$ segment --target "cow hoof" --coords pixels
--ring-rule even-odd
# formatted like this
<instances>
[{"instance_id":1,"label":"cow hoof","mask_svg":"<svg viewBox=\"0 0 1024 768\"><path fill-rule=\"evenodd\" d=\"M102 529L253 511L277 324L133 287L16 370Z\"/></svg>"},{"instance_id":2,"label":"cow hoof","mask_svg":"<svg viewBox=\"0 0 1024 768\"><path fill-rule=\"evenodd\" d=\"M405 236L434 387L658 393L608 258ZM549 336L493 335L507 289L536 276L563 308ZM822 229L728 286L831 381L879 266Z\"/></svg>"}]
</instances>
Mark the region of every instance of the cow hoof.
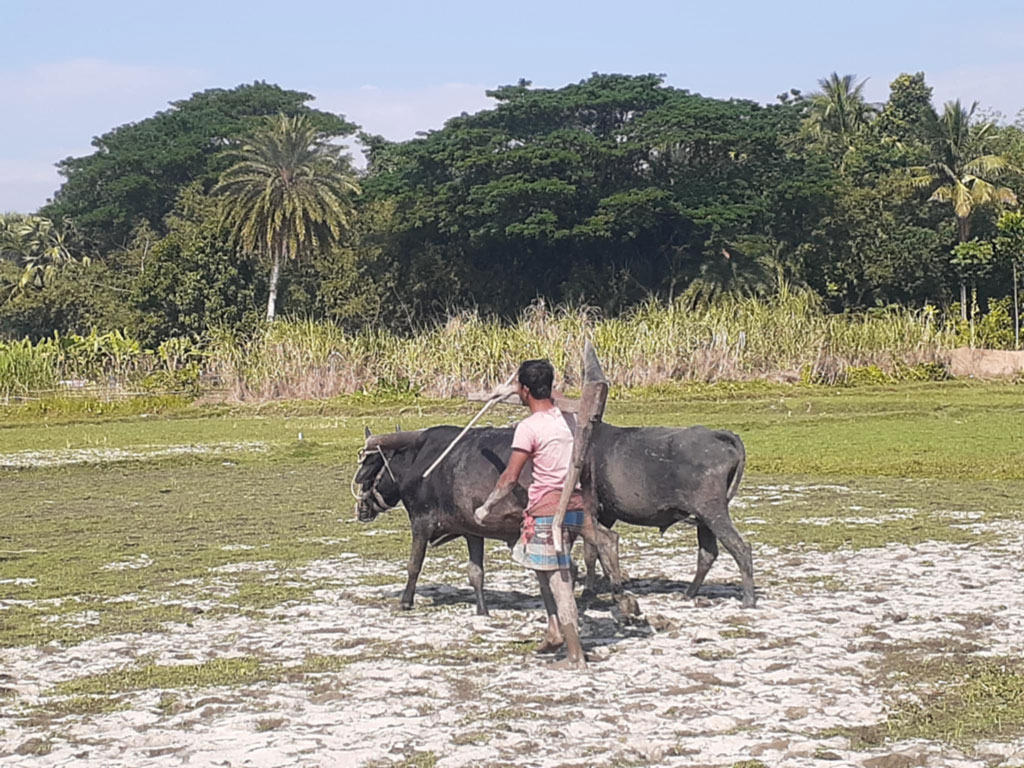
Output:
<instances>
[{"instance_id":1,"label":"cow hoof","mask_svg":"<svg viewBox=\"0 0 1024 768\"><path fill-rule=\"evenodd\" d=\"M584 601L591 601L596 600L598 596L596 590L589 588L584 588L581 594L580 598Z\"/></svg>"},{"instance_id":2,"label":"cow hoof","mask_svg":"<svg viewBox=\"0 0 1024 768\"><path fill-rule=\"evenodd\" d=\"M413 604L410 602L406 602L402 601L404 602L400 602L399 609L403 611L408 611L412 610Z\"/></svg>"},{"instance_id":3,"label":"cow hoof","mask_svg":"<svg viewBox=\"0 0 1024 768\"><path fill-rule=\"evenodd\" d=\"M620 611L626 616L631 616L633 617L641 615L637 599L630 594L624 594L616 598L616 602Z\"/></svg>"},{"instance_id":4,"label":"cow hoof","mask_svg":"<svg viewBox=\"0 0 1024 768\"><path fill-rule=\"evenodd\" d=\"M476 613L476 615L481 616L488 616L490 615L488 609L484 608L477 608Z\"/></svg>"},{"instance_id":5,"label":"cow hoof","mask_svg":"<svg viewBox=\"0 0 1024 768\"><path fill-rule=\"evenodd\" d=\"M751 609L756 608L756 601L752 599L744 599L742 602L742 608L747 609Z\"/></svg>"}]
</instances>

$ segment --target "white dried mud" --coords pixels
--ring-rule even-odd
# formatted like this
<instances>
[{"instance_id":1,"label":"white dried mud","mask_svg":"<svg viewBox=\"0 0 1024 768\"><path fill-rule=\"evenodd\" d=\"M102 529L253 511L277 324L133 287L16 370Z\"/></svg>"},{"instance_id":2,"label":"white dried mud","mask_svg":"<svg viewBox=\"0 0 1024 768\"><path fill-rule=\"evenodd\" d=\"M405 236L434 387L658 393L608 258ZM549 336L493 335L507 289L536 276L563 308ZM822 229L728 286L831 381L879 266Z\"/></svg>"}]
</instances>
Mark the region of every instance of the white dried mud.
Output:
<instances>
[{"instance_id":1,"label":"white dried mud","mask_svg":"<svg viewBox=\"0 0 1024 768\"><path fill-rule=\"evenodd\" d=\"M20 469L43 468L84 464L101 464L149 460L172 457L194 455L226 455L250 452L264 452L270 449L267 444L258 441L149 446L143 445L130 448L95 448L34 450L0 454L0 469Z\"/></svg>"},{"instance_id":2,"label":"white dried mud","mask_svg":"<svg viewBox=\"0 0 1024 768\"><path fill-rule=\"evenodd\" d=\"M875 679L884 648L938 641L974 644L982 655L1020 655L1024 648L1023 523L1000 521L987 543L968 546L934 542L825 553L754 545L761 591L758 609L745 612L738 603L738 573L727 557L720 558L696 602L683 597L696 558L692 530L671 531L657 546L630 546L628 569L650 577L631 582L650 624L629 625L605 601L587 605L581 622L584 640L595 660L587 674L549 671L542 660L517 653L511 643L536 639L543 628L534 582L521 570L501 568L487 575L491 617L475 617L458 544L430 553L413 612L396 611L402 566L348 555L276 572L257 559L239 570L263 572L268 580L317 586L312 598L256 615L236 615L167 626L159 633L100 638L71 648L19 648L0 651L4 687L14 694L0 701L0 764L16 766L330 766L435 765L439 768L470 766L730 766L745 759L783 767L924 765L948 768L1024 764L1024 741L982 744L970 755L940 743L910 742L857 752L845 738L820 736L828 728L874 724L884 720L891 693ZM126 710L97 716L31 717L60 699L51 690L59 682L117 669L138 660L173 666L244 655L291 666L314 654L349 656L348 666L296 680L207 689L145 690L123 694ZM490 563L507 564L508 554L491 547ZM375 533L352 524L343 530L353 536ZM380 577L394 577L395 585L365 586ZM170 692L178 697L175 707L160 706ZM16 754L34 745L48 754ZM223 567L215 579L231 576Z\"/></svg>"}]
</instances>

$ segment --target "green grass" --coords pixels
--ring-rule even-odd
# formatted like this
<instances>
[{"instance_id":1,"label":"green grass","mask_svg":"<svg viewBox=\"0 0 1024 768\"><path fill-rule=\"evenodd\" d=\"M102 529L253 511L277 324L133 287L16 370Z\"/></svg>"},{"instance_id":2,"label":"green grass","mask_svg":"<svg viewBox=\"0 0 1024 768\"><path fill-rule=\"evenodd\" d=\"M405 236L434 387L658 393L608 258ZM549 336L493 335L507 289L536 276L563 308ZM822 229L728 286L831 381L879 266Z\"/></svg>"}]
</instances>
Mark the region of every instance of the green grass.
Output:
<instances>
[{"instance_id":1,"label":"green grass","mask_svg":"<svg viewBox=\"0 0 1024 768\"><path fill-rule=\"evenodd\" d=\"M972 479L1024 479L1024 409L1024 389L1011 385L952 382L847 389L760 384L693 385L623 393L609 404L606 420L621 425L703 425L734 430L744 439L748 452L748 470L770 474L911 477L952 477ZM314 403L285 403L263 408L214 406L174 409L148 417L25 419L0 419L1 452L79 448L111 449L150 446L262 442L270 447L269 454L247 457L247 461L301 461L335 465L352 461L361 443L364 425L376 432L391 431L398 421L407 430L440 423L463 423L478 409L475 404L406 398L375 406L363 398L348 397ZM484 420L500 425L522 417L521 409L502 406Z\"/></svg>"},{"instance_id":2,"label":"green grass","mask_svg":"<svg viewBox=\"0 0 1024 768\"><path fill-rule=\"evenodd\" d=\"M983 740L1009 741L1024 733L1024 661L1015 657L982 657L953 652L942 656L925 658L915 649L896 648L887 654L879 670L880 676L889 678L891 706L887 718L877 725L832 729L821 736L843 735L851 739L851 748L858 750L876 748L888 742L920 739L950 743L966 749ZM916 700L899 695L912 692Z\"/></svg>"},{"instance_id":3,"label":"green grass","mask_svg":"<svg viewBox=\"0 0 1024 768\"><path fill-rule=\"evenodd\" d=\"M290 666L268 663L256 657L248 656L214 659L200 664L162 665L151 663L137 664L99 674L76 678L59 683L54 689L53 693L69 696L104 696L146 689L174 690L223 686L251 685L255 683L302 679L306 675L335 672L361 658L357 656L327 656L308 656L301 664Z\"/></svg>"},{"instance_id":4,"label":"green grass","mask_svg":"<svg viewBox=\"0 0 1024 768\"><path fill-rule=\"evenodd\" d=\"M107 714L128 709L130 704L125 698L114 696L73 696L68 698L48 700L44 706L35 710L34 714L55 717Z\"/></svg>"},{"instance_id":5,"label":"green grass","mask_svg":"<svg viewBox=\"0 0 1024 768\"><path fill-rule=\"evenodd\" d=\"M1018 658L965 658L932 664L929 669L917 673L919 681L915 687L922 699L920 704L902 704L887 722L888 737L895 740L924 739L967 744L983 739L1012 739L1024 732L1024 663Z\"/></svg>"}]
</instances>

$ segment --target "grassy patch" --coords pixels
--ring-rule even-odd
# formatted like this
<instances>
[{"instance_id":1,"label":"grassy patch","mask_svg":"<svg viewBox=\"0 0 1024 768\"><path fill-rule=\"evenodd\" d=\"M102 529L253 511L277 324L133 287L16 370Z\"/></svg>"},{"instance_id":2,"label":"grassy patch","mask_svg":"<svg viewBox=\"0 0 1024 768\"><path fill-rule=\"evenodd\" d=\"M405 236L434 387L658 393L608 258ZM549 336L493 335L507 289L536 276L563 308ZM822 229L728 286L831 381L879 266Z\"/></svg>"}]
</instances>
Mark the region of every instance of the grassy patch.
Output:
<instances>
[{"instance_id":1,"label":"grassy patch","mask_svg":"<svg viewBox=\"0 0 1024 768\"><path fill-rule=\"evenodd\" d=\"M458 746L465 745L481 745L486 744L491 740L492 734L482 730L473 730L452 736L451 743Z\"/></svg>"},{"instance_id":2,"label":"grassy patch","mask_svg":"<svg viewBox=\"0 0 1024 768\"><path fill-rule=\"evenodd\" d=\"M258 719L255 725L255 730L258 732L266 732L279 729L283 725L287 724L287 719L283 717L272 717Z\"/></svg>"},{"instance_id":3,"label":"grassy patch","mask_svg":"<svg viewBox=\"0 0 1024 768\"><path fill-rule=\"evenodd\" d=\"M878 747L889 741L923 740L938 741L968 747L980 741L1014 739L1024 733L1024 661L1018 658L981 657L959 654L928 658L900 649L888 655L881 669L893 686L889 715L884 722L870 726L833 729L820 736L842 735L851 739L851 749L860 750Z\"/></svg>"},{"instance_id":4,"label":"grassy patch","mask_svg":"<svg viewBox=\"0 0 1024 768\"><path fill-rule=\"evenodd\" d=\"M30 738L15 750L15 754L29 756L43 756L47 755L52 751L53 743L49 738Z\"/></svg>"},{"instance_id":5,"label":"grassy patch","mask_svg":"<svg viewBox=\"0 0 1024 768\"><path fill-rule=\"evenodd\" d=\"M365 764L365 768L434 768L439 758L434 752L426 751L407 751L398 761L384 760L373 760Z\"/></svg>"},{"instance_id":6,"label":"grassy patch","mask_svg":"<svg viewBox=\"0 0 1024 768\"><path fill-rule=\"evenodd\" d=\"M406 579L396 570L392 573L366 573L361 575L356 579L356 583L361 586L377 587L382 586L395 586L403 584Z\"/></svg>"},{"instance_id":7,"label":"grassy patch","mask_svg":"<svg viewBox=\"0 0 1024 768\"><path fill-rule=\"evenodd\" d=\"M264 610L275 607L287 602L308 600L315 588L309 586L295 586L278 583L272 580L244 581L235 594L225 599L226 603L232 603L243 609Z\"/></svg>"},{"instance_id":8,"label":"grassy patch","mask_svg":"<svg viewBox=\"0 0 1024 768\"><path fill-rule=\"evenodd\" d=\"M280 569L347 552L395 563L398 575L409 548L408 525L395 513L368 527L338 520L349 518L346 475L332 479L319 467L226 467L217 462L176 466L156 465L109 468L79 467L0 474L0 599L33 601L8 608L0 625L0 645L36 644L56 640L69 644L110 631L151 631L167 621L190 622L195 616L182 606L162 605L183 595L182 580L206 580L213 568L256 560L271 561ZM238 594L223 601L247 609L267 608L285 601L307 599L311 588L268 581L240 572L229 579L240 583ZM67 624L62 615L89 610L97 615L86 625ZM137 600L108 602L123 595L137 595ZM59 607L45 601L54 598L66 599ZM28 585L15 579L32 579Z\"/></svg>"},{"instance_id":9,"label":"grassy patch","mask_svg":"<svg viewBox=\"0 0 1024 768\"><path fill-rule=\"evenodd\" d=\"M93 695L80 695L67 698L47 701L44 705L36 710L35 714L59 717L74 715L93 715L106 714L119 711L123 711L129 708L129 703L124 697Z\"/></svg>"},{"instance_id":10,"label":"grassy patch","mask_svg":"<svg viewBox=\"0 0 1024 768\"><path fill-rule=\"evenodd\" d=\"M742 531L754 541L780 547L798 546L821 551L832 551L839 548L859 549L884 546L893 543L915 544L925 541L968 543L991 539L995 534L987 526L1001 519L1020 519L1024 509L1020 501L1024 483L1016 481L964 481L877 478L872 480L853 478L833 480L834 485L806 476L775 478L751 475L740 492L746 506L733 509L732 514Z\"/></svg>"},{"instance_id":11,"label":"grassy patch","mask_svg":"<svg viewBox=\"0 0 1024 768\"><path fill-rule=\"evenodd\" d=\"M920 699L920 703L902 703L888 719L887 729L889 738L900 740L919 738L964 744L970 744L981 740L1014 738L1024 731L1024 663L1018 658L960 658L953 660L934 661L926 665L913 689Z\"/></svg>"},{"instance_id":12,"label":"grassy patch","mask_svg":"<svg viewBox=\"0 0 1024 768\"><path fill-rule=\"evenodd\" d=\"M642 392L615 390L607 415L608 422L625 425L685 425L698 423L739 433L747 445L750 470L772 474L806 474L839 476L950 477L982 479L1024 479L1024 466L1006 458L1024 453L1024 429L1019 386L954 382L845 389L775 385L755 383L673 386ZM442 423L464 423L477 407L464 402L415 399L376 402L363 398L347 397L326 401L250 406L155 409L146 416L96 414L72 420L41 416L2 420L4 451L219 443L225 441L266 443L273 450L261 461L310 461L329 466L352 462L361 443L363 427L389 432L398 421L410 429ZM503 406L486 420L499 425L522 417L521 409ZM309 443L299 445L299 431Z\"/></svg>"},{"instance_id":13,"label":"grassy patch","mask_svg":"<svg viewBox=\"0 0 1024 768\"><path fill-rule=\"evenodd\" d=\"M109 603L87 598L81 601L70 601L57 606L12 606L4 611L4 621L0 628L0 646L38 645L55 642L70 646L94 637L115 633L142 633L160 630L166 622L190 623L196 616L183 607L174 605L143 605L133 602Z\"/></svg>"},{"instance_id":14,"label":"grassy patch","mask_svg":"<svg viewBox=\"0 0 1024 768\"><path fill-rule=\"evenodd\" d=\"M249 685L262 682L277 682L283 680L300 680L306 675L335 672L360 659L354 656L326 656L316 655L307 657L301 664L289 666L267 663L256 657L249 656L215 659L200 664L162 665L151 663L129 666L103 673L77 678L59 683L54 689L55 693L72 696L93 695L108 695L146 689L178 689Z\"/></svg>"}]
</instances>

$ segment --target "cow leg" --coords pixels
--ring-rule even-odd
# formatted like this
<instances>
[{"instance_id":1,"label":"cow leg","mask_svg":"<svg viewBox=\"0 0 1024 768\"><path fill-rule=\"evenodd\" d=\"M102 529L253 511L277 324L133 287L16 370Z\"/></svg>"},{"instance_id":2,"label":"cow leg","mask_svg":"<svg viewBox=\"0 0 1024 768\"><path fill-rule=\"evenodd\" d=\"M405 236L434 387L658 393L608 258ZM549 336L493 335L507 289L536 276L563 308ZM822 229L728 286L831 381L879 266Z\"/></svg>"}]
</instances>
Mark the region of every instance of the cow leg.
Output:
<instances>
[{"instance_id":1,"label":"cow leg","mask_svg":"<svg viewBox=\"0 0 1024 768\"><path fill-rule=\"evenodd\" d=\"M621 612L627 616L639 616L640 610L637 601L633 596L625 593L623 585L623 575L619 564L618 551L619 535L598 521L598 506L596 494L592 480L592 467L588 467L584 473L581 485L584 508L582 535L585 546L585 559L587 555L587 544L595 549L605 575L609 578L613 597ZM592 563L588 560L588 582L593 572Z\"/></svg>"},{"instance_id":2,"label":"cow leg","mask_svg":"<svg viewBox=\"0 0 1024 768\"><path fill-rule=\"evenodd\" d=\"M584 560L586 568L586 573L582 598L589 599L596 596L596 569L598 557L598 550L593 544L584 539Z\"/></svg>"},{"instance_id":3,"label":"cow leg","mask_svg":"<svg viewBox=\"0 0 1024 768\"><path fill-rule=\"evenodd\" d=\"M594 521L588 533L586 522L584 528L585 557L587 557L587 544L592 547L605 575L609 578L613 599L621 612L627 616L640 616L639 606L635 597L625 592L622 573L618 557L619 534ZM588 561L588 582L595 571L594 564ZM589 534L590 540L586 540Z\"/></svg>"},{"instance_id":4,"label":"cow leg","mask_svg":"<svg viewBox=\"0 0 1024 768\"><path fill-rule=\"evenodd\" d=\"M695 598L707 574L718 556L717 540L711 530L705 524L699 523L697 530L699 548L697 569L694 577L686 593L687 597Z\"/></svg>"},{"instance_id":5,"label":"cow leg","mask_svg":"<svg viewBox=\"0 0 1024 768\"><path fill-rule=\"evenodd\" d=\"M744 608L752 608L756 605L753 574L752 551L750 545L744 541L734 526L729 516L727 503L723 502L719 505L714 513L705 517L704 522L737 563L742 575L743 595L742 604Z\"/></svg>"},{"instance_id":6,"label":"cow leg","mask_svg":"<svg viewBox=\"0 0 1024 768\"><path fill-rule=\"evenodd\" d=\"M613 595L617 595L623 593L623 585L618 556L618 550L619 534L603 526L595 521L592 531L593 536L591 544L595 551L603 571L610 581Z\"/></svg>"},{"instance_id":7,"label":"cow leg","mask_svg":"<svg viewBox=\"0 0 1024 768\"><path fill-rule=\"evenodd\" d=\"M467 535L466 539L469 553L469 563L468 567L469 581L475 593L477 615L489 615L484 598L483 588L484 580L484 569L483 565L484 551L484 540L481 536Z\"/></svg>"},{"instance_id":8,"label":"cow leg","mask_svg":"<svg viewBox=\"0 0 1024 768\"><path fill-rule=\"evenodd\" d=\"M428 542L426 532L414 530L410 556L407 569L408 576L407 583L400 600L400 609L409 611L413 605L416 584L422 568Z\"/></svg>"}]
</instances>

